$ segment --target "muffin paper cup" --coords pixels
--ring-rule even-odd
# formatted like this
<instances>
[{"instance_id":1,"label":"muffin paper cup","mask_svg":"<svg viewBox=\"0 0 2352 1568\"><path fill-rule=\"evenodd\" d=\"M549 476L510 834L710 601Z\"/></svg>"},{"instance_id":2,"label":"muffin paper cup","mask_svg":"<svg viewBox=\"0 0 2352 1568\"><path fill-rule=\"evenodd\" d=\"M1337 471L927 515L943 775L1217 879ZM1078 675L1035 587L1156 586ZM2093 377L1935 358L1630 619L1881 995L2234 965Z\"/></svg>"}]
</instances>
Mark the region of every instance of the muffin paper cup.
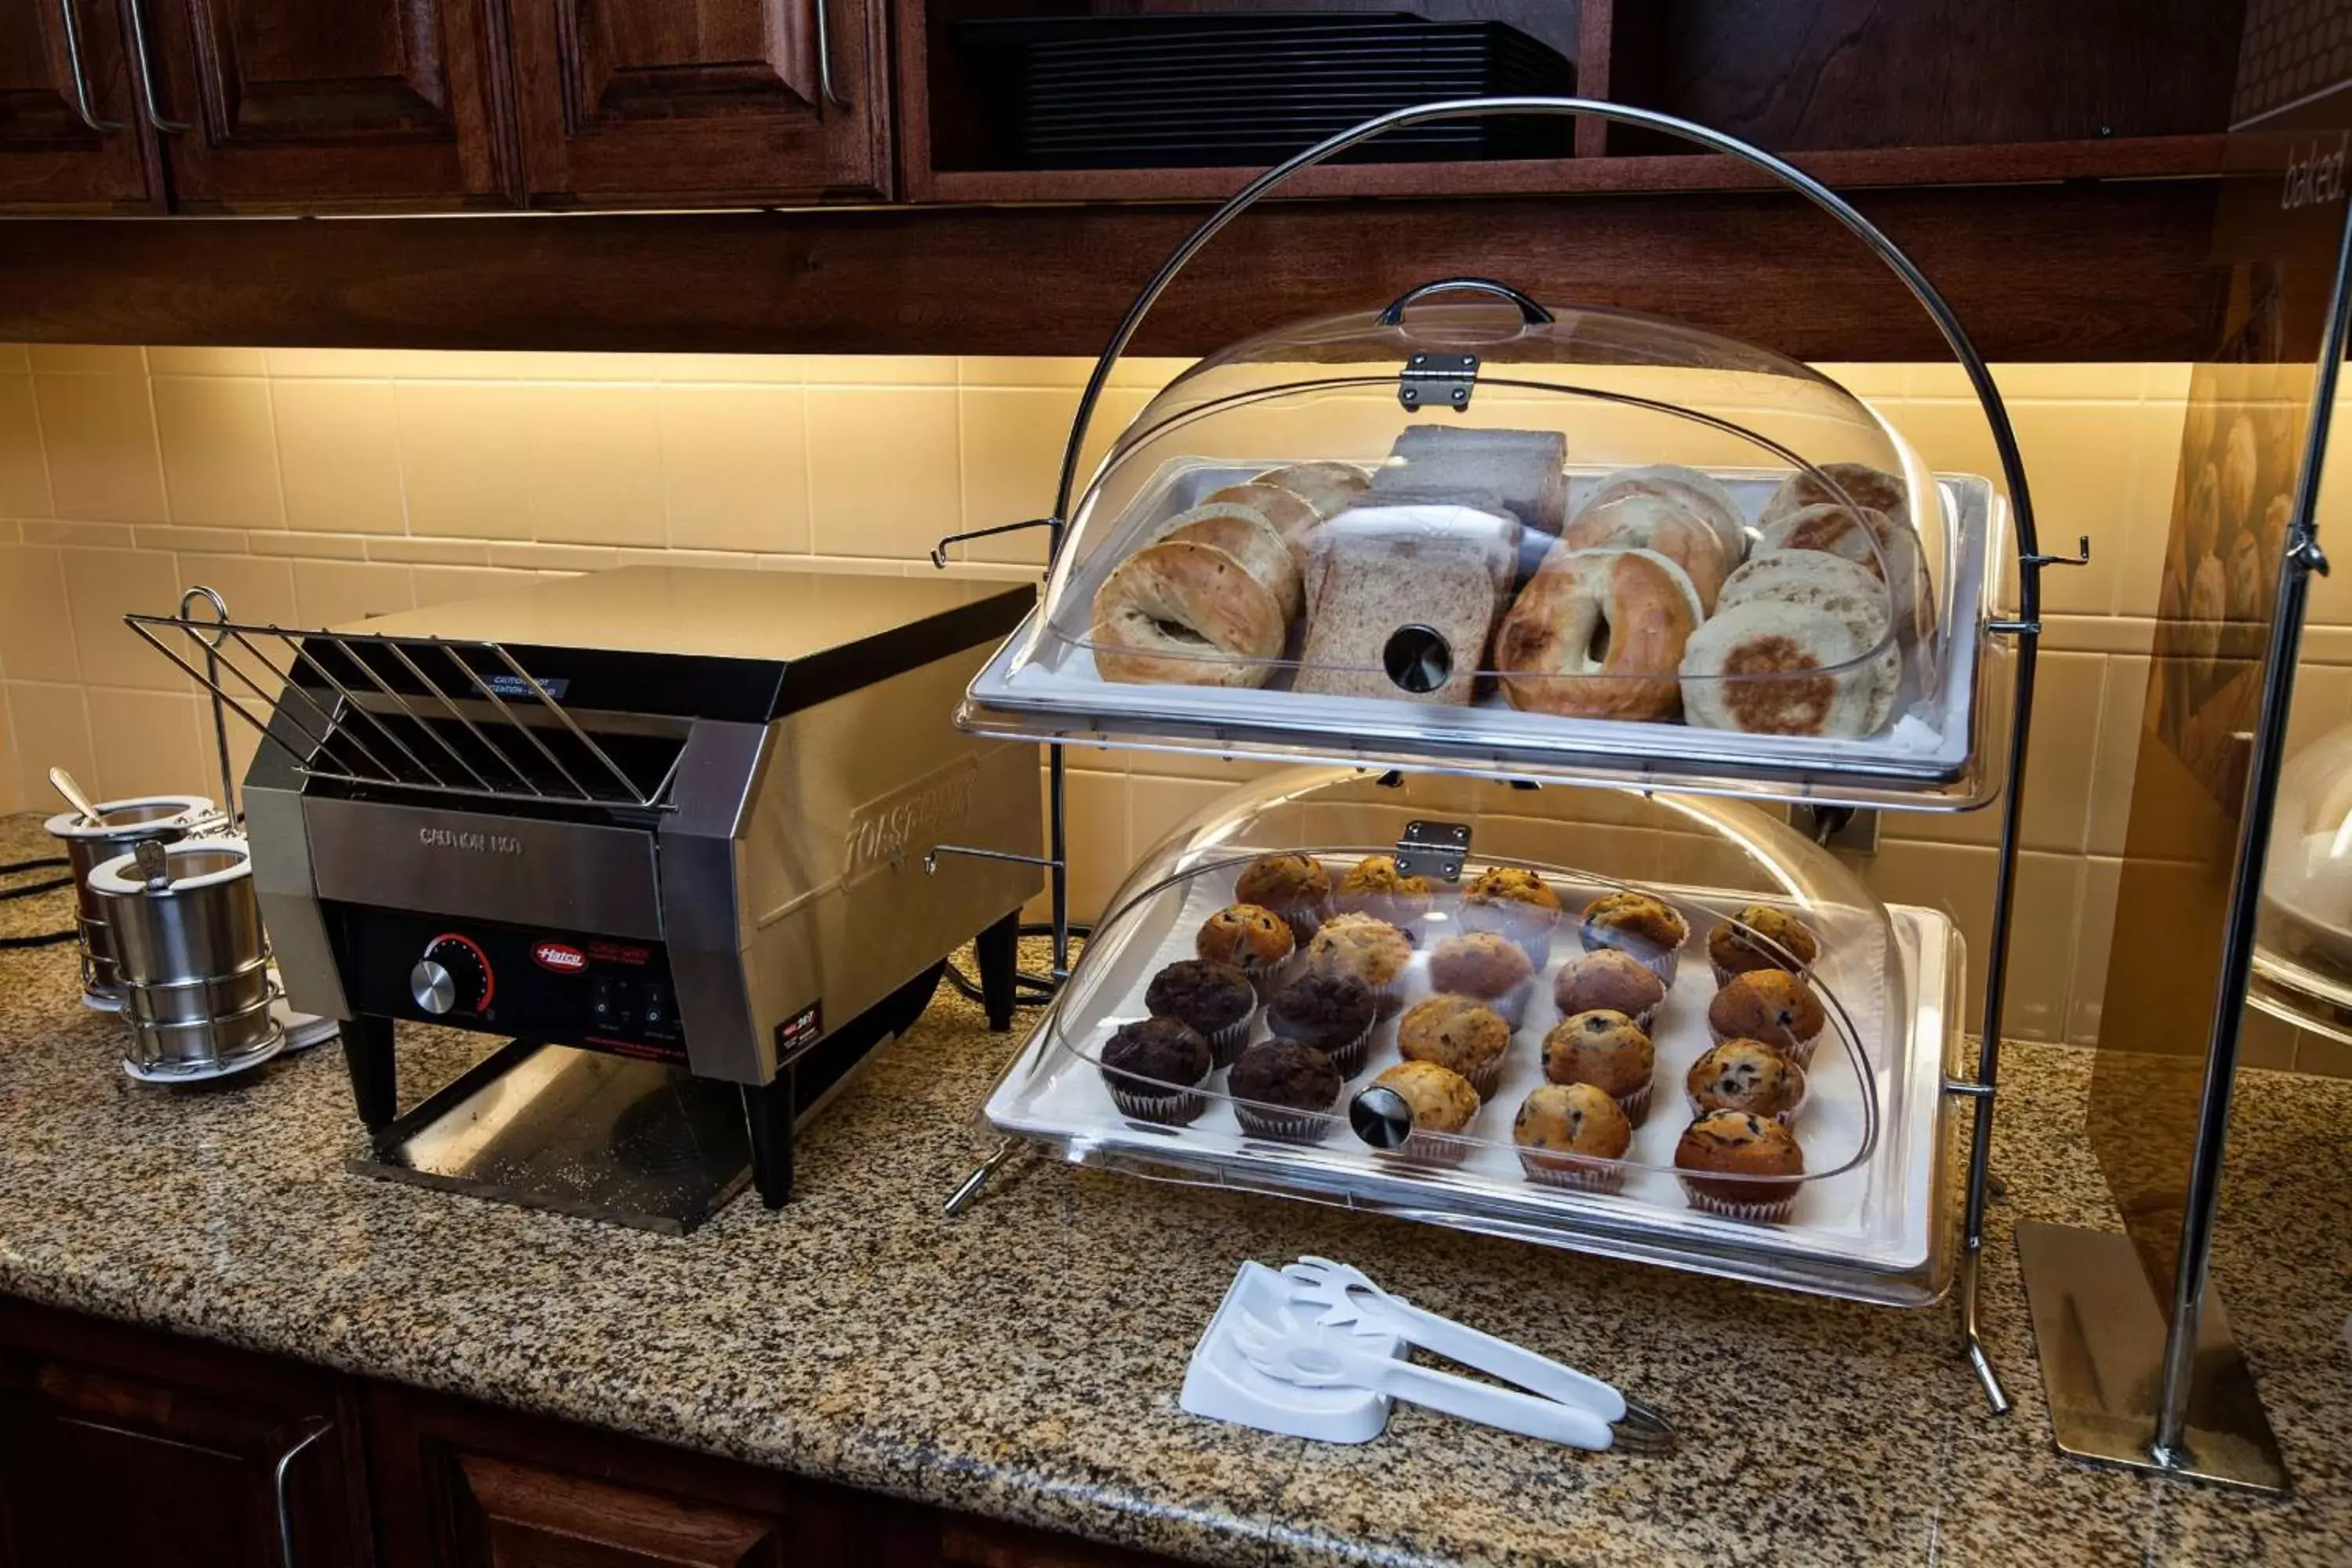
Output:
<instances>
[{"instance_id":1,"label":"muffin paper cup","mask_svg":"<svg viewBox=\"0 0 2352 1568\"><path fill-rule=\"evenodd\" d=\"M1188 1125L1198 1119L1206 1107L1206 1098L1194 1089L1142 1090L1105 1081L1115 1105L1123 1114L1142 1121L1170 1126Z\"/></svg>"},{"instance_id":2,"label":"muffin paper cup","mask_svg":"<svg viewBox=\"0 0 2352 1568\"><path fill-rule=\"evenodd\" d=\"M1537 986L1537 977L1531 976L1528 980L1497 996L1475 996L1477 1000L1496 1013L1515 1031L1522 1026L1528 1004Z\"/></svg>"},{"instance_id":3,"label":"muffin paper cup","mask_svg":"<svg viewBox=\"0 0 2352 1568\"><path fill-rule=\"evenodd\" d=\"M1377 1023L1377 1015L1375 1023L1368 1026L1351 1040L1337 1047L1326 1048L1326 1052L1344 1079L1355 1078L1364 1066L1368 1043Z\"/></svg>"},{"instance_id":4,"label":"muffin paper cup","mask_svg":"<svg viewBox=\"0 0 2352 1568\"><path fill-rule=\"evenodd\" d=\"M1297 950L1303 950L1323 923L1328 913L1327 907L1322 903L1294 905L1279 909L1275 911L1291 930Z\"/></svg>"},{"instance_id":5,"label":"muffin paper cup","mask_svg":"<svg viewBox=\"0 0 2352 1568\"><path fill-rule=\"evenodd\" d=\"M1291 976L1296 965L1297 955L1296 950L1292 953L1270 963L1245 963L1239 966L1250 980L1261 1005L1269 1002Z\"/></svg>"},{"instance_id":6,"label":"muffin paper cup","mask_svg":"<svg viewBox=\"0 0 2352 1568\"><path fill-rule=\"evenodd\" d=\"M1622 1164L1587 1157L1523 1149L1519 1154L1526 1179L1534 1184L1567 1190L1612 1195L1622 1193L1627 1173Z\"/></svg>"},{"instance_id":7,"label":"muffin paper cup","mask_svg":"<svg viewBox=\"0 0 2352 1568\"><path fill-rule=\"evenodd\" d=\"M1375 1022L1395 1016L1404 1009L1404 974L1402 970L1387 983L1375 984L1366 981L1376 1001Z\"/></svg>"},{"instance_id":8,"label":"muffin paper cup","mask_svg":"<svg viewBox=\"0 0 2352 1568\"><path fill-rule=\"evenodd\" d=\"M1720 1030L1709 1020L1708 1030L1714 1043L1719 1045L1736 1038L1755 1038L1780 1054L1788 1060L1801 1070L1808 1070L1820 1041L1819 1034L1798 1042L1784 1038L1776 1040L1759 1036L1743 1036Z\"/></svg>"},{"instance_id":9,"label":"muffin paper cup","mask_svg":"<svg viewBox=\"0 0 2352 1568\"><path fill-rule=\"evenodd\" d=\"M1478 1095L1482 1104L1492 1100L1499 1085L1505 1065L1505 1055L1497 1055L1495 1060L1474 1071L1465 1071L1462 1075Z\"/></svg>"},{"instance_id":10,"label":"muffin paper cup","mask_svg":"<svg viewBox=\"0 0 2352 1568\"><path fill-rule=\"evenodd\" d=\"M1729 970L1710 957L1709 963L1717 989L1721 988L1740 973L1754 972ZM1785 972L1796 974L1801 978L1811 979L1811 966Z\"/></svg>"},{"instance_id":11,"label":"muffin paper cup","mask_svg":"<svg viewBox=\"0 0 2352 1568\"><path fill-rule=\"evenodd\" d=\"M1647 1083L1633 1093L1613 1097L1632 1126L1637 1130L1644 1124L1652 1104L1654 1086Z\"/></svg>"},{"instance_id":12,"label":"muffin paper cup","mask_svg":"<svg viewBox=\"0 0 2352 1568\"><path fill-rule=\"evenodd\" d=\"M1329 1112L1289 1111L1263 1107L1239 1100L1233 1102L1236 1120L1246 1134L1300 1145L1320 1142L1328 1135L1337 1119Z\"/></svg>"},{"instance_id":13,"label":"muffin paper cup","mask_svg":"<svg viewBox=\"0 0 2352 1568\"><path fill-rule=\"evenodd\" d=\"M1784 1223L1791 1216L1799 1194L1769 1202L1734 1201L1717 1196L1696 1186L1686 1174L1680 1178L1688 1202L1693 1208L1712 1215L1757 1223Z\"/></svg>"},{"instance_id":14,"label":"muffin paper cup","mask_svg":"<svg viewBox=\"0 0 2352 1568\"><path fill-rule=\"evenodd\" d=\"M1255 1015L1255 1011L1225 1028L1205 1036L1213 1050L1214 1066L1220 1068L1230 1067L1245 1047L1249 1040Z\"/></svg>"},{"instance_id":15,"label":"muffin paper cup","mask_svg":"<svg viewBox=\"0 0 2352 1568\"><path fill-rule=\"evenodd\" d=\"M1597 927L1588 923L1580 928L1580 936L1584 951L1591 952L1612 947L1647 967L1670 991L1678 972L1680 949L1654 950L1649 943L1622 937L1611 928Z\"/></svg>"},{"instance_id":16,"label":"muffin paper cup","mask_svg":"<svg viewBox=\"0 0 2352 1568\"><path fill-rule=\"evenodd\" d=\"M1377 1152L1380 1156L1402 1164L1448 1169L1461 1165L1469 1153L1473 1141L1465 1135L1434 1133L1415 1131L1408 1134L1403 1144L1397 1149Z\"/></svg>"}]
</instances>

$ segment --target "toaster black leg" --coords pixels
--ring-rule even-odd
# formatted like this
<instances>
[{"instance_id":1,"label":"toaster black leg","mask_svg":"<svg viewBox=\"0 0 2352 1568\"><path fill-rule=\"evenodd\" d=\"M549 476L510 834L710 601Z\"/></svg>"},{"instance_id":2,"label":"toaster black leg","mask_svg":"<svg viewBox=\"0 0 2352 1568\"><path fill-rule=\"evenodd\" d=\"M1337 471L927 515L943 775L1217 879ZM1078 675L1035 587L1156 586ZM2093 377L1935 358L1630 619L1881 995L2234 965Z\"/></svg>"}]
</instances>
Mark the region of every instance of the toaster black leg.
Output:
<instances>
[{"instance_id":1,"label":"toaster black leg","mask_svg":"<svg viewBox=\"0 0 2352 1568\"><path fill-rule=\"evenodd\" d=\"M975 939L975 953L985 1015L990 1030L1007 1033L1012 1026L1016 989L1020 913L1017 910L979 932Z\"/></svg>"},{"instance_id":2,"label":"toaster black leg","mask_svg":"<svg viewBox=\"0 0 2352 1568\"><path fill-rule=\"evenodd\" d=\"M794 1069L788 1066L765 1086L742 1085L741 1091L750 1135L753 1180L764 1206L771 1210L780 1209L790 1196L793 1180L794 1099Z\"/></svg>"},{"instance_id":3,"label":"toaster black leg","mask_svg":"<svg viewBox=\"0 0 2352 1568\"><path fill-rule=\"evenodd\" d=\"M340 1033L357 1110L364 1126L372 1132L380 1131L396 1118L398 1110L397 1078L394 1047L394 1020L362 1016L341 1023Z\"/></svg>"}]
</instances>

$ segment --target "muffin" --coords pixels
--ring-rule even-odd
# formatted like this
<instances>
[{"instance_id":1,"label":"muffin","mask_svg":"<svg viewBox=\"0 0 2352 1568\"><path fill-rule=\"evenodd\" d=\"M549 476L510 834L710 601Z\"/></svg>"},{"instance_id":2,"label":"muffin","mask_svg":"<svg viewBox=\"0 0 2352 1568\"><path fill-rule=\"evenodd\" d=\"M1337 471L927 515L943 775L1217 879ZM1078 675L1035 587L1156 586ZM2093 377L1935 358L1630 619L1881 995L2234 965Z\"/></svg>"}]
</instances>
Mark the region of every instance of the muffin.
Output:
<instances>
[{"instance_id":1,"label":"muffin","mask_svg":"<svg viewBox=\"0 0 2352 1568\"><path fill-rule=\"evenodd\" d=\"M1393 1090L1406 1101L1412 1113L1412 1130L1395 1155L1416 1163L1457 1165L1468 1153L1471 1141L1460 1135L1480 1110L1481 1100L1475 1089L1458 1074L1432 1061L1406 1061L1389 1068L1374 1080L1374 1085Z\"/></svg>"},{"instance_id":2,"label":"muffin","mask_svg":"<svg viewBox=\"0 0 2352 1568\"><path fill-rule=\"evenodd\" d=\"M1306 949L1306 963L1308 973L1352 975L1371 990L1380 1017L1392 1016L1402 1008L1402 973L1412 956L1412 945L1396 927L1368 915L1343 912L1326 921Z\"/></svg>"},{"instance_id":3,"label":"muffin","mask_svg":"<svg viewBox=\"0 0 2352 1568\"><path fill-rule=\"evenodd\" d=\"M1819 955L1819 942L1811 930L1786 910L1769 905L1750 904L1712 928L1707 938L1707 951L1717 985L1725 984L1736 974L1764 969L1778 969L1799 973L1807 973Z\"/></svg>"},{"instance_id":4,"label":"muffin","mask_svg":"<svg viewBox=\"0 0 2352 1568\"><path fill-rule=\"evenodd\" d=\"M1634 1128L1643 1124L1651 1101L1655 1053L1649 1037L1626 1014L1610 1009L1594 1009L1564 1018L1547 1035L1542 1050L1545 1077L1554 1084L1589 1083L1613 1098Z\"/></svg>"},{"instance_id":5,"label":"muffin","mask_svg":"<svg viewBox=\"0 0 2352 1568\"><path fill-rule=\"evenodd\" d=\"M1215 912L1204 921L1195 939L1198 958L1235 967L1246 974L1262 1000L1271 996L1295 952L1297 946L1288 925L1278 915L1260 906L1240 902Z\"/></svg>"},{"instance_id":6,"label":"muffin","mask_svg":"<svg viewBox=\"0 0 2352 1568\"><path fill-rule=\"evenodd\" d=\"M1244 868L1235 882L1235 901L1270 909L1289 925L1296 942L1302 945L1313 936L1328 909L1332 888L1328 874L1318 861L1302 853L1276 853L1259 857Z\"/></svg>"},{"instance_id":7,"label":"muffin","mask_svg":"<svg viewBox=\"0 0 2352 1568\"><path fill-rule=\"evenodd\" d=\"M1558 1011L1562 1017L1602 1008L1624 1014L1646 1032L1652 1029L1666 998L1666 985L1652 969L1622 952L1606 947L1584 953L1562 965L1555 977L1553 994Z\"/></svg>"},{"instance_id":8,"label":"muffin","mask_svg":"<svg viewBox=\"0 0 2352 1568\"><path fill-rule=\"evenodd\" d=\"M1523 949L1508 939L1492 932L1474 932L1438 941L1431 950L1427 971L1433 990L1473 997L1487 1005L1515 1030L1523 1023L1526 1005L1534 988L1535 968Z\"/></svg>"},{"instance_id":9,"label":"muffin","mask_svg":"<svg viewBox=\"0 0 2352 1568\"><path fill-rule=\"evenodd\" d=\"M1441 993L1413 1005L1398 1022L1399 1054L1408 1062L1432 1062L1461 1075L1484 1100L1496 1091L1511 1037L1510 1026L1496 1013L1475 997Z\"/></svg>"},{"instance_id":10,"label":"muffin","mask_svg":"<svg viewBox=\"0 0 2352 1568\"><path fill-rule=\"evenodd\" d=\"M1367 914L1398 927L1411 935L1433 907L1435 887L1429 878L1402 875L1392 855L1376 855L1363 859L1343 875L1331 895L1330 905L1336 912Z\"/></svg>"},{"instance_id":11,"label":"muffin","mask_svg":"<svg viewBox=\"0 0 2352 1568\"><path fill-rule=\"evenodd\" d=\"M1801 1148L1789 1130L1775 1121L1746 1112L1722 1111L1697 1119L1684 1131L1676 1146L1675 1163L1690 1204L1702 1211L1738 1218L1773 1222L1787 1220L1801 1191L1804 1165Z\"/></svg>"},{"instance_id":12,"label":"muffin","mask_svg":"<svg viewBox=\"0 0 2352 1568\"><path fill-rule=\"evenodd\" d=\"M1622 1189L1624 1168L1607 1163L1622 1159L1631 1145L1633 1128L1613 1098L1593 1085L1545 1083L1529 1093L1514 1119L1513 1134L1527 1179L1544 1184L1613 1193Z\"/></svg>"},{"instance_id":13,"label":"muffin","mask_svg":"<svg viewBox=\"0 0 2352 1568\"><path fill-rule=\"evenodd\" d=\"M1217 1065L1228 1065L1245 1045L1258 998L1246 974L1229 964L1197 959L1181 961L1162 968L1150 983L1145 994L1146 1007L1153 1016L1174 1017L1200 1033L1211 1045Z\"/></svg>"},{"instance_id":14,"label":"muffin","mask_svg":"<svg viewBox=\"0 0 2352 1568\"><path fill-rule=\"evenodd\" d=\"M1539 968L1549 960L1553 937L1563 912L1556 893L1534 872L1519 867L1495 867L1484 870L1463 885L1457 916L1465 930L1498 933L1520 945L1534 966Z\"/></svg>"},{"instance_id":15,"label":"muffin","mask_svg":"<svg viewBox=\"0 0 2352 1568\"><path fill-rule=\"evenodd\" d=\"M1653 896L1622 889L1595 899L1583 911L1580 936L1587 952L1608 948L1626 952L1656 973L1662 982L1670 986L1675 975L1679 951L1690 934L1687 922L1677 910Z\"/></svg>"},{"instance_id":16,"label":"muffin","mask_svg":"<svg viewBox=\"0 0 2352 1568\"><path fill-rule=\"evenodd\" d=\"M1378 1016L1378 1005L1371 989L1353 974L1310 972L1296 977L1276 993L1267 1007L1267 1023L1273 1036L1317 1049L1329 1058L1344 1077L1352 1077L1362 1066L1366 1043Z\"/></svg>"},{"instance_id":17,"label":"muffin","mask_svg":"<svg viewBox=\"0 0 2352 1568\"><path fill-rule=\"evenodd\" d=\"M1821 1001L1803 980L1775 968L1734 975L1708 1005L1708 1026L1717 1043L1736 1038L1758 1040L1780 1051L1800 1068L1809 1065L1827 1017Z\"/></svg>"},{"instance_id":18,"label":"muffin","mask_svg":"<svg viewBox=\"0 0 2352 1568\"><path fill-rule=\"evenodd\" d=\"M1266 1039L1245 1049L1233 1065L1226 1082L1238 1122L1250 1134L1287 1142L1307 1143L1319 1142L1335 1123L1330 1112L1341 1092L1343 1075L1325 1052L1288 1039Z\"/></svg>"},{"instance_id":19,"label":"muffin","mask_svg":"<svg viewBox=\"0 0 2352 1568\"><path fill-rule=\"evenodd\" d=\"M1210 1075L1214 1061L1208 1041L1189 1025L1171 1017L1151 1017L1120 1026L1103 1046L1099 1058L1100 1073L1113 1100L1122 1112L1140 1120L1170 1125L1183 1125L1196 1120L1207 1103L1196 1087Z\"/></svg>"},{"instance_id":20,"label":"muffin","mask_svg":"<svg viewBox=\"0 0 2352 1568\"><path fill-rule=\"evenodd\" d=\"M1726 1111L1748 1112L1791 1124L1808 1092L1804 1073L1772 1047L1753 1039L1735 1038L1716 1045L1696 1061L1686 1075L1685 1087L1695 1117Z\"/></svg>"}]
</instances>

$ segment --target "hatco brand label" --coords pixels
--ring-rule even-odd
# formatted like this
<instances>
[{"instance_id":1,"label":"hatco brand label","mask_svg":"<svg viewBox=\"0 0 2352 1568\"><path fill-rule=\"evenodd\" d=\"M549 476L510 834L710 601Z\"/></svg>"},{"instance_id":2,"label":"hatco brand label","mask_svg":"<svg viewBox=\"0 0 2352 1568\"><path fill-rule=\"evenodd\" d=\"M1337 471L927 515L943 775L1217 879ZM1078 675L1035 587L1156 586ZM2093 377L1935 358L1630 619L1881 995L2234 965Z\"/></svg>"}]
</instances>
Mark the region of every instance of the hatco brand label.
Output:
<instances>
[{"instance_id":1,"label":"hatco brand label","mask_svg":"<svg viewBox=\"0 0 2352 1568\"><path fill-rule=\"evenodd\" d=\"M2291 153L2284 174L2280 209L2285 211L2340 200L2345 196L2347 149L2352 149L2352 131L2341 134L2335 149L2323 154L2320 142L2315 140L2305 149Z\"/></svg>"},{"instance_id":2,"label":"hatco brand label","mask_svg":"<svg viewBox=\"0 0 2352 1568\"><path fill-rule=\"evenodd\" d=\"M475 853L520 856L524 852L524 841L519 837L478 831L420 826L417 831L418 842L426 847L452 849Z\"/></svg>"},{"instance_id":3,"label":"hatco brand label","mask_svg":"<svg viewBox=\"0 0 2352 1568\"><path fill-rule=\"evenodd\" d=\"M576 973L586 968L587 957L580 949L551 941L539 942L534 947L532 955L535 962L544 968L560 973Z\"/></svg>"}]
</instances>

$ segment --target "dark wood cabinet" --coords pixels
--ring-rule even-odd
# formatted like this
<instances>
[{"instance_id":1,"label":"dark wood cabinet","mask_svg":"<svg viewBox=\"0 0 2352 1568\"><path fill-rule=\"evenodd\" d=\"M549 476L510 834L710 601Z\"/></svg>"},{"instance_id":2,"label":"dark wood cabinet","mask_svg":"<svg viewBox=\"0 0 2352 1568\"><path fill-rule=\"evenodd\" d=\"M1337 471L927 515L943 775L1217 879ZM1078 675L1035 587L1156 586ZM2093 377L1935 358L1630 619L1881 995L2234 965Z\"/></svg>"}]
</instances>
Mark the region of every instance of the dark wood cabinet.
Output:
<instances>
[{"instance_id":1,"label":"dark wood cabinet","mask_svg":"<svg viewBox=\"0 0 2352 1568\"><path fill-rule=\"evenodd\" d=\"M123 20L113 0L0 0L0 205L23 210L81 212L137 212L160 208L162 187L154 145L134 110Z\"/></svg>"},{"instance_id":2,"label":"dark wood cabinet","mask_svg":"<svg viewBox=\"0 0 2352 1568\"><path fill-rule=\"evenodd\" d=\"M186 211L506 205L511 199L510 157L502 146L495 57L486 0L145 0L154 22L152 43L163 78L163 112L184 129L163 132L174 205Z\"/></svg>"},{"instance_id":3,"label":"dark wood cabinet","mask_svg":"<svg viewBox=\"0 0 2352 1568\"><path fill-rule=\"evenodd\" d=\"M509 0L519 125L528 197L536 205L565 205L667 202L755 205L810 197L887 195L887 47L881 0Z\"/></svg>"},{"instance_id":4,"label":"dark wood cabinet","mask_svg":"<svg viewBox=\"0 0 2352 1568\"><path fill-rule=\"evenodd\" d=\"M340 1410L337 1382L329 1374L218 1348L145 1336L15 1303L0 1303L0 1552L11 1568L247 1568L288 1561L303 1568L366 1563L364 1517L346 1483L357 1435Z\"/></svg>"}]
</instances>

